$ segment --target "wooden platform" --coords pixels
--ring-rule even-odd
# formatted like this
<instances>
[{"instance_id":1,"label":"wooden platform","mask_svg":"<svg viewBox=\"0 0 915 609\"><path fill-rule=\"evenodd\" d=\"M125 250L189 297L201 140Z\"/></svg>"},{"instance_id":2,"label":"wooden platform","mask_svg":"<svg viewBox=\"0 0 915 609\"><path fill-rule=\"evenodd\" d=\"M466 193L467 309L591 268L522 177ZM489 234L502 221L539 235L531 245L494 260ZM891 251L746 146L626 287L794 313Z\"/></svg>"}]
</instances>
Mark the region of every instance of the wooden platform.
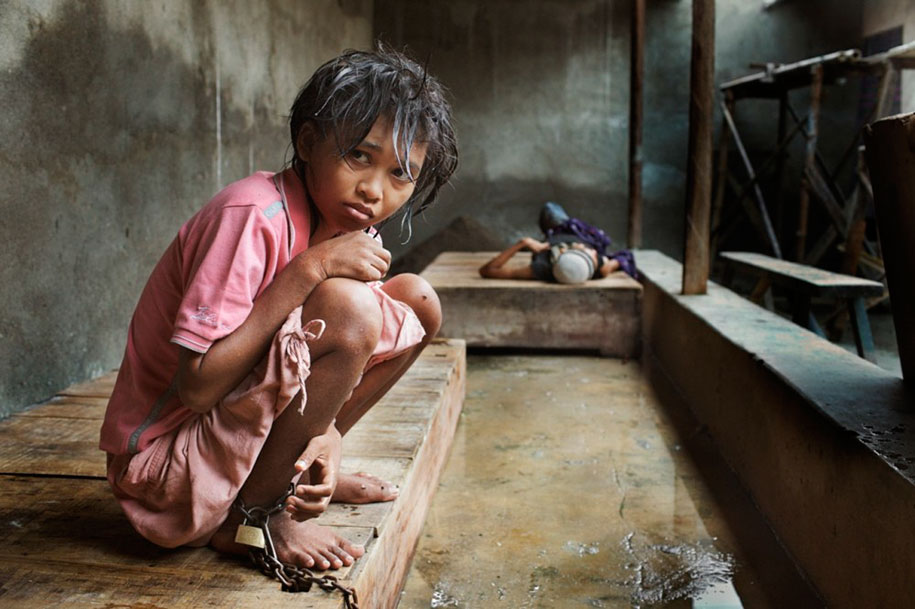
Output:
<instances>
[{"instance_id":1,"label":"wooden platform","mask_svg":"<svg viewBox=\"0 0 915 609\"><path fill-rule=\"evenodd\" d=\"M595 349L607 356L635 358L639 351L642 286L623 272L618 272L599 280L592 280L580 285L564 285L534 280L483 279L477 269L494 256L497 252L443 252L421 274L435 289L441 300L444 319L440 335L465 339L468 346L567 349ZM517 255L522 261L528 253L521 253Z\"/></svg>"},{"instance_id":2,"label":"wooden platform","mask_svg":"<svg viewBox=\"0 0 915 609\"><path fill-rule=\"evenodd\" d=\"M158 548L136 534L123 516L105 481L105 456L97 449L99 428L114 379L114 372L94 381L69 388L44 404L0 422L0 607L129 607L156 608L236 607L285 608L290 606L324 609L341 607L340 597L317 590L295 595L281 592L278 584L253 569L246 560L223 556L205 548L169 550ZM351 568L335 572L345 585L356 587L362 609L395 607L454 433L465 393L465 346L461 340L440 340L430 345L404 377L344 439L344 471L369 471L400 485L401 493L396 502L361 506L335 504L319 521L336 529L339 534L366 545L366 554Z\"/></svg>"}]
</instances>

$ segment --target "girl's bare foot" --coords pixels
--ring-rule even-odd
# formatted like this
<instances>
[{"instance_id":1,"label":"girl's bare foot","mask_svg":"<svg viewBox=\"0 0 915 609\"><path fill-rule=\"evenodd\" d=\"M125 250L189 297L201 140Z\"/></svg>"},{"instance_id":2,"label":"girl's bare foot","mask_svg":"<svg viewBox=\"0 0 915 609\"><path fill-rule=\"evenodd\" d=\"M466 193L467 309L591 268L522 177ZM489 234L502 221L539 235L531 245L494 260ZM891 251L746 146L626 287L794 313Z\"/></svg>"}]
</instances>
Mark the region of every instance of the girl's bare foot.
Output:
<instances>
[{"instance_id":1,"label":"girl's bare foot","mask_svg":"<svg viewBox=\"0 0 915 609\"><path fill-rule=\"evenodd\" d=\"M331 500L333 502L358 504L393 501L399 494L398 487L373 475L363 472L352 474L340 473L336 488Z\"/></svg>"},{"instance_id":2,"label":"girl's bare foot","mask_svg":"<svg viewBox=\"0 0 915 609\"><path fill-rule=\"evenodd\" d=\"M363 546L354 544L312 521L296 522L283 512L270 519L270 529L279 560L302 567L318 570L336 569L351 565L364 554ZM242 520L233 514L224 523L210 541L211 546L218 551L234 554L243 554L248 551L248 547L234 542L237 526Z\"/></svg>"}]
</instances>

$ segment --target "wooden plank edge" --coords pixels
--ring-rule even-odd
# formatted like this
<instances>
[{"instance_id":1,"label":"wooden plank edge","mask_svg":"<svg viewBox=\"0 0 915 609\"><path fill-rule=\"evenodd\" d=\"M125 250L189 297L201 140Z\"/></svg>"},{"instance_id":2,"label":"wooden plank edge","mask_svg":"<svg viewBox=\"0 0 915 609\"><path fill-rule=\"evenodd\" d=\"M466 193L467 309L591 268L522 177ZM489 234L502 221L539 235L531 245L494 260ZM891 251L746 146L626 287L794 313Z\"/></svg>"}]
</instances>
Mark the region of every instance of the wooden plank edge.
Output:
<instances>
[{"instance_id":1,"label":"wooden plank edge","mask_svg":"<svg viewBox=\"0 0 915 609\"><path fill-rule=\"evenodd\" d=\"M425 522L426 516L450 451L466 391L466 346L463 341L453 339L452 344L460 349L460 356L455 363L442 403L432 420L426 437L407 476L402 493L380 528L380 533L374 544L373 552L354 568L353 578L361 606L384 609L393 609L397 606L403 585Z\"/></svg>"}]
</instances>

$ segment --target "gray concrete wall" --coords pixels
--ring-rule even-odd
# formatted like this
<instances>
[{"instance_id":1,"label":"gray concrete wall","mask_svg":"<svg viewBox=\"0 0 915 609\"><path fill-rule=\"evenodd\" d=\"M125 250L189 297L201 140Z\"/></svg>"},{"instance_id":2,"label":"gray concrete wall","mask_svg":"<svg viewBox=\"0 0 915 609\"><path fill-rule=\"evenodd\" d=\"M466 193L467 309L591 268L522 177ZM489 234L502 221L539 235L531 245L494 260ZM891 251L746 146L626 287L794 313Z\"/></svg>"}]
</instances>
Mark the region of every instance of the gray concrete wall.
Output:
<instances>
[{"instance_id":1,"label":"gray concrete wall","mask_svg":"<svg viewBox=\"0 0 915 609\"><path fill-rule=\"evenodd\" d=\"M92 376L119 364L129 315L150 269L181 223L221 186L256 169L280 168L287 152L284 116L297 88L319 63L348 47L368 47L374 34L412 48L453 91L462 153L462 168L438 206L416 222L414 240L401 247L395 231L388 231L388 243L399 258L459 216L471 216L505 242L535 230L535 214L544 199L559 200L578 216L605 227L618 244L624 243L627 180L629 3L622 0L309 0L270 0L258 3L176 0L160 3L0 0L0 286L0 415L42 399L70 383ZM648 2L645 129L645 245L680 256L684 199L690 18L689 1ZM748 61L790 61L859 43L861 0L792 2L764 11L756 1L718 0L718 81L749 72ZM768 140L775 109L770 106L744 113L750 145Z\"/></svg>"},{"instance_id":2,"label":"gray concrete wall","mask_svg":"<svg viewBox=\"0 0 915 609\"><path fill-rule=\"evenodd\" d=\"M625 245L628 167L629 57L630 1L618 0L376 0L375 34L398 45L409 45L451 89L454 96L462 164L452 190L419 222L411 245L393 248L404 253L460 216L472 216L507 242L536 231L536 215L543 200L557 200L581 217L605 228L618 246ZM680 258L682 247L685 174L688 128L689 53L691 30L691 2L664 0L647 2L645 78L644 173L644 245ZM860 44L861 0L816 0L786 3L764 11L762 1L722 0L717 1L717 83L753 72L750 62L788 62ZM739 119L752 147L772 146L778 105L765 102L746 107ZM838 123L854 119L854 109L840 93L829 93L823 122L832 134ZM804 112L805 100L800 100L797 110Z\"/></svg>"},{"instance_id":3,"label":"gray concrete wall","mask_svg":"<svg viewBox=\"0 0 915 609\"><path fill-rule=\"evenodd\" d=\"M868 8L865 12L863 22L863 32L865 36L873 35L899 26L903 26L903 43L915 42L915 0L872 0L868 4ZM901 86L900 113L910 113L915 111L915 73L911 70L904 70L901 74Z\"/></svg>"},{"instance_id":4,"label":"gray concrete wall","mask_svg":"<svg viewBox=\"0 0 915 609\"><path fill-rule=\"evenodd\" d=\"M285 116L297 90L316 66L348 47L368 47L372 38L372 0L243 1L86 2L2 0L0 8L0 216L0 416L50 396L54 391L119 365L130 314L150 270L182 222L222 186L256 169L280 169L287 151Z\"/></svg>"}]
</instances>

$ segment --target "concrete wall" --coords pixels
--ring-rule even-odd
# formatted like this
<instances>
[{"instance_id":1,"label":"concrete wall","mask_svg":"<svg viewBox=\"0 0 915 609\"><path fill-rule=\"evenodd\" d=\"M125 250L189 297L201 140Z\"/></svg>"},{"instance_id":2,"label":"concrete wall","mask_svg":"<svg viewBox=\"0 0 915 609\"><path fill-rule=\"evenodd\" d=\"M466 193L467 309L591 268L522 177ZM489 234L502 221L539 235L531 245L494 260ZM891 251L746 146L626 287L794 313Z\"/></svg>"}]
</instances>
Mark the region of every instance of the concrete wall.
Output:
<instances>
[{"instance_id":1,"label":"concrete wall","mask_svg":"<svg viewBox=\"0 0 915 609\"><path fill-rule=\"evenodd\" d=\"M0 0L0 223L0 415L45 398L74 381L85 379L119 365L131 311L151 268L180 225L220 187L257 169L280 169L287 151L285 116L298 88L318 65L348 47L367 47L372 41L372 0L262 1L83 2Z\"/></svg>"},{"instance_id":2,"label":"concrete wall","mask_svg":"<svg viewBox=\"0 0 915 609\"><path fill-rule=\"evenodd\" d=\"M544 200L557 200L581 217L605 228L619 247L625 244L627 207L630 2L618 0L376 0L375 35L412 48L419 57L430 57L431 70L452 88L463 164L452 190L416 225L415 243L434 235L458 216L473 216L506 242L536 231L536 213ZM644 245L681 257L688 123L689 53L691 30L691 1L662 0L647 2L645 81L644 170ZM785 3L764 11L762 1L721 0L717 1L717 83L753 72L750 62L788 62L860 44L861 0L815 0ZM748 106L739 119L752 147L772 147L778 105L765 102ZM829 93L824 111L824 130L835 133L837 124L853 123L855 108L838 92ZM856 98L857 90L851 85L846 91Z\"/></svg>"},{"instance_id":3,"label":"concrete wall","mask_svg":"<svg viewBox=\"0 0 915 609\"><path fill-rule=\"evenodd\" d=\"M0 415L42 399L70 383L94 375L119 364L128 317L150 269L181 223L221 186L256 169L280 168L287 152L284 116L297 88L319 63L348 47L368 47L374 35L413 49L453 91L463 161L453 188L446 190L439 205L417 222L413 241L400 247L396 231L387 230L388 243L399 258L459 216L471 216L505 242L535 230L536 212L547 198L561 201L574 213L607 229L618 245L624 244L626 219L629 51L629 2L621 0L269 0L257 3L178 0L157 3L0 0L0 286ZM645 98L645 244L679 257L682 237L691 3L684 0L648 2ZM750 61L790 61L860 43L861 0L788 2L763 11L761 2L718 0L718 82L746 73ZM769 144L775 109L770 104L741 114L751 146ZM824 131L839 131L840 120L825 119Z\"/></svg>"},{"instance_id":4,"label":"concrete wall","mask_svg":"<svg viewBox=\"0 0 915 609\"><path fill-rule=\"evenodd\" d=\"M862 29L865 36L869 36L890 29L902 26L903 30L902 39L904 43L915 41L915 0L873 0L868 2L867 9L864 13ZM915 73L911 70L904 70L901 75L901 104L900 112L907 113L915 111Z\"/></svg>"}]
</instances>

